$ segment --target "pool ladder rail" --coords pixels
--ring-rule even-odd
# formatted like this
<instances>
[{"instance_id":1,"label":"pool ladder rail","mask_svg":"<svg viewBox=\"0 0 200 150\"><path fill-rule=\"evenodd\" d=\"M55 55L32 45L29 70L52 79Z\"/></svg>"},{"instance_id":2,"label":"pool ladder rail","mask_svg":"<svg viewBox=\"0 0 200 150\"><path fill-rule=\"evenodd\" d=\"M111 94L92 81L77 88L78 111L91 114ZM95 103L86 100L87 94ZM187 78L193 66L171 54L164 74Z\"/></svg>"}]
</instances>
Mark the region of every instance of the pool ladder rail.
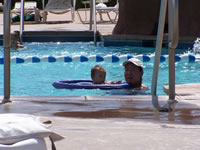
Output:
<instances>
[{"instance_id":1,"label":"pool ladder rail","mask_svg":"<svg viewBox=\"0 0 200 150\"><path fill-rule=\"evenodd\" d=\"M86 56L82 55L76 55L74 56L44 56L40 57L36 56L29 56L24 58L13 56L15 57L11 57L11 63L18 63L16 64L23 63L30 63L49 62L49 63L62 62L68 63L75 62L104 62L102 61L113 63L118 62L122 62L127 60L130 58L137 58L143 62L149 62L153 60L155 56L153 55L139 55L135 56L129 55L123 55L119 56L113 55L107 55L103 56L97 55ZM200 61L200 55L184 54L182 55L175 55L175 62L179 62L182 60L188 61L189 63L198 62ZM167 61L168 57L168 55L161 55L160 57L160 61L161 63ZM4 58L0 58L0 64L4 64Z\"/></svg>"}]
</instances>

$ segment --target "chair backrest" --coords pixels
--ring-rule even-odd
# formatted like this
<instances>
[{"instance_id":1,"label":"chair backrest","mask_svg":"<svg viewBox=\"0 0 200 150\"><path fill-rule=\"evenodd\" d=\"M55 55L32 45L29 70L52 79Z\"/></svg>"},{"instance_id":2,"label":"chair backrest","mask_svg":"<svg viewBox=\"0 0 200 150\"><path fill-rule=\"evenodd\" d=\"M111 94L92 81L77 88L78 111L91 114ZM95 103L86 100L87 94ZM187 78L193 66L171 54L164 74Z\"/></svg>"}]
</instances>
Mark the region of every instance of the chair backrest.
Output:
<instances>
[{"instance_id":1,"label":"chair backrest","mask_svg":"<svg viewBox=\"0 0 200 150\"><path fill-rule=\"evenodd\" d=\"M110 1L107 0L96 0L96 3L106 3Z\"/></svg>"},{"instance_id":2,"label":"chair backrest","mask_svg":"<svg viewBox=\"0 0 200 150\"><path fill-rule=\"evenodd\" d=\"M116 3L117 4L113 7L119 9L119 1L117 0Z\"/></svg>"},{"instance_id":3,"label":"chair backrest","mask_svg":"<svg viewBox=\"0 0 200 150\"><path fill-rule=\"evenodd\" d=\"M64 10L71 8L72 8L72 4L71 0L48 0L48 2L45 7L45 10L49 11Z\"/></svg>"},{"instance_id":4,"label":"chair backrest","mask_svg":"<svg viewBox=\"0 0 200 150\"><path fill-rule=\"evenodd\" d=\"M28 1L30 2L25 2L24 5L25 10L26 9L33 8L37 8L37 2L33 1ZM21 9L21 2L16 2L15 5L14 9Z\"/></svg>"}]
</instances>

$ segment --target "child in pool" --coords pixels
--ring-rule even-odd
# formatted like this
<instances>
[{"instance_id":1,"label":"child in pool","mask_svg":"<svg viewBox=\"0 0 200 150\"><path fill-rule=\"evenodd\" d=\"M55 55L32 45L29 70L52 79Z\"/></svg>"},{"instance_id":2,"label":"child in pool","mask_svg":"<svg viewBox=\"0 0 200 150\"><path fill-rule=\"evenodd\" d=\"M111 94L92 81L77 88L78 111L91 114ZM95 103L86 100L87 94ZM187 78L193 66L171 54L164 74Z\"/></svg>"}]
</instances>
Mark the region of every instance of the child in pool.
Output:
<instances>
[{"instance_id":1,"label":"child in pool","mask_svg":"<svg viewBox=\"0 0 200 150\"><path fill-rule=\"evenodd\" d=\"M24 48L24 46L20 44L19 39L19 32L17 31L15 31L11 33L11 48L17 49L20 48Z\"/></svg>"},{"instance_id":2,"label":"child in pool","mask_svg":"<svg viewBox=\"0 0 200 150\"><path fill-rule=\"evenodd\" d=\"M120 79L119 81L105 81L106 75L106 71L102 66L98 65L94 66L91 70L91 77L93 81L94 84L117 84L121 83Z\"/></svg>"}]
</instances>

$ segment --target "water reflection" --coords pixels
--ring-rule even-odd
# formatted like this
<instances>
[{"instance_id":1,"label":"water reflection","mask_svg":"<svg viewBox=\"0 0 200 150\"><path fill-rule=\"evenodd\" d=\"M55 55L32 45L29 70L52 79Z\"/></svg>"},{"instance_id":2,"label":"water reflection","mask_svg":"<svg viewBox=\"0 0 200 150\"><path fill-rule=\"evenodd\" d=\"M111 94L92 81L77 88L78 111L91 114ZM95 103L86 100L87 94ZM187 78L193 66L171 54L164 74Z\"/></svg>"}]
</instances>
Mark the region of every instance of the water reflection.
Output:
<instances>
[{"instance_id":1,"label":"water reflection","mask_svg":"<svg viewBox=\"0 0 200 150\"><path fill-rule=\"evenodd\" d=\"M175 108L175 105L173 105L173 111L172 111L168 113L164 112L160 112L156 109L152 108L140 108L125 106L119 107L121 108L109 109L105 109L94 111L77 111L57 112L53 114L56 116L68 117L87 118L121 118L134 119L138 119L152 121L156 121L168 123L172 123L189 124L200 124L200 109L180 108L179 109Z\"/></svg>"},{"instance_id":2,"label":"water reflection","mask_svg":"<svg viewBox=\"0 0 200 150\"><path fill-rule=\"evenodd\" d=\"M0 113L27 113L40 115L55 116L67 117L82 118L97 118L107 119L112 118L135 119L144 121L155 122L167 123L190 124L200 124L200 109L198 105L187 103L182 102L178 103L171 104L172 111L168 112L160 112L155 105L164 107L167 102L165 101L160 101L160 104L156 103L152 106L152 100L140 100L141 96L133 98L136 100L132 100L132 97L127 97L123 99L122 96L120 101L118 96L115 101L112 96L112 100L107 99L103 100L102 101L102 97L87 97L94 100L74 100L75 98L69 100L65 100L65 98L51 99L48 100L40 99L33 101L31 98L30 101L25 100L20 103L16 102L9 103L1 105Z\"/></svg>"}]
</instances>

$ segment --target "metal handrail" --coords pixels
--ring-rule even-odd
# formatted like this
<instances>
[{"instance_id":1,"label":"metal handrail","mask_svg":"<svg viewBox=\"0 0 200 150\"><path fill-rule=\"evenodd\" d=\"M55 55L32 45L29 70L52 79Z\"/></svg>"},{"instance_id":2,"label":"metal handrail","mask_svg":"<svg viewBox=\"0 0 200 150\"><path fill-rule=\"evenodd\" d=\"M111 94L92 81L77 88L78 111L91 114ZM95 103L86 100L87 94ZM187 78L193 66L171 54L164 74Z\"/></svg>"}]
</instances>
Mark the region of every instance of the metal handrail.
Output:
<instances>
[{"instance_id":1,"label":"metal handrail","mask_svg":"<svg viewBox=\"0 0 200 150\"><path fill-rule=\"evenodd\" d=\"M168 26L169 24L168 31L168 37L169 57L169 104L176 102L175 99L175 48L177 47L179 39L179 35L178 8L178 0L162 0L161 3L159 21L158 30L156 44L156 49L155 56L153 73L152 80L152 87L151 91L152 97L152 103L154 106L155 107L159 109L162 108L159 106L158 99L154 97L156 97L157 83L159 67L161 51L162 47L163 38L165 21L167 4L168 1ZM170 110L170 105L169 108L168 110Z\"/></svg>"},{"instance_id":2,"label":"metal handrail","mask_svg":"<svg viewBox=\"0 0 200 150\"><path fill-rule=\"evenodd\" d=\"M169 56L169 99L175 99L175 48L177 47L179 39L179 19L178 14L179 16L178 9L178 0L169 0L168 3L168 30L169 30L168 34L168 38Z\"/></svg>"},{"instance_id":3,"label":"metal handrail","mask_svg":"<svg viewBox=\"0 0 200 150\"><path fill-rule=\"evenodd\" d=\"M94 27L93 25L94 35L94 44L96 47L97 43L96 34L97 30L96 19L96 0L93 0L93 19Z\"/></svg>"},{"instance_id":4,"label":"metal handrail","mask_svg":"<svg viewBox=\"0 0 200 150\"><path fill-rule=\"evenodd\" d=\"M42 7L44 11L45 5L45 0L42 0Z\"/></svg>"},{"instance_id":5,"label":"metal handrail","mask_svg":"<svg viewBox=\"0 0 200 150\"><path fill-rule=\"evenodd\" d=\"M156 95L157 85L158 75L160 60L161 51L162 47L164 31L165 20L166 14L167 4L167 0L162 0L161 3L160 12L158 28L156 43L155 57L154 62L153 74L152 79L152 83L151 92L152 96L155 96Z\"/></svg>"},{"instance_id":6,"label":"metal handrail","mask_svg":"<svg viewBox=\"0 0 200 150\"><path fill-rule=\"evenodd\" d=\"M20 24L20 44L23 44L23 38L24 24L24 0L21 0L21 11Z\"/></svg>"},{"instance_id":7,"label":"metal handrail","mask_svg":"<svg viewBox=\"0 0 200 150\"><path fill-rule=\"evenodd\" d=\"M4 24L3 28L4 27L3 39L5 40L3 40L4 46L4 97L3 102L9 102L10 100L10 16L11 4L11 0L4 0L4 23L2 24Z\"/></svg>"},{"instance_id":8,"label":"metal handrail","mask_svg":"<svg viewBox=\"0 0 200 150\"><path fill-rule=\"evenodd\" d=\"M92 26L93 14L93 1L95 0L90 0L90 21L89 30L92 30Z\"/></svg>"}]
</instances>

